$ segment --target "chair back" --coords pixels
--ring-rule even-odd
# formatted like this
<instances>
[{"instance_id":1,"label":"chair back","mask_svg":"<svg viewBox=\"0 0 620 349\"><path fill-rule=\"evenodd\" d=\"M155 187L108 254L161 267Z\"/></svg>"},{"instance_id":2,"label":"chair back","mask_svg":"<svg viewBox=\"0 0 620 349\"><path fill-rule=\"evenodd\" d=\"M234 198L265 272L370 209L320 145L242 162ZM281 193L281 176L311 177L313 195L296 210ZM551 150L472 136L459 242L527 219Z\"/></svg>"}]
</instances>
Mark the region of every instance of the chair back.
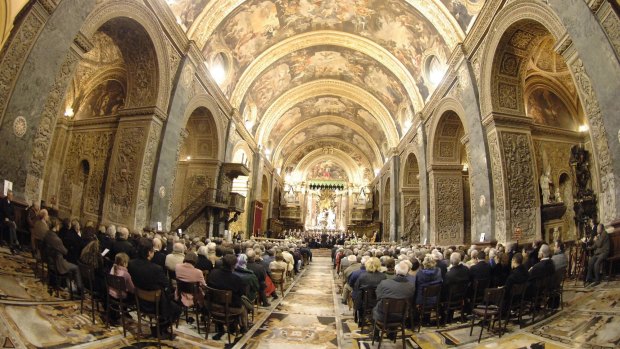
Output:
<instances>
[{"instance_id":1,"label":"chair back","mask_svg":"<svg viewBox=\"0 0 620 349\"><path fill-rule=\"evenodd\" d=\"M363 302L363 308L365 312L372 311L377 302L376 293L376 288L374 287L369 287L362 290L363 292L362 296Z\"/></svg>"},{"instance_id":2,"label":"chair back","mask_svg":"<svg viewBox=\"0 0 620 349\"><path fill-rule=\"evenodd\" d=\"M284 269L274 269L272 270L271 271L272 277L272 281L274 284L278 284L283 283L285 278L285 274L286 270Z\"/></svg>"},{"instance_id":3,"label":"chair back","mask_svg":"<svg viewBox=\"0 0 620 349\"><path fill-rule=\"evenodd\" d=\"M395 325L400 325L404 326L404 322L406 321L409 310L409 299L403 299L385 298L380 302L382 302L383 312L383 326L388 327Z\"/></svg>"},{"instance_id":4,"label":"chair back","mask_svg":"<svg viewBox=\"0 0 620 349\"><path fill-rule=\"evenodd\" d=\"M136 296L136 304L138 308L138 314L142 313L147 315L159 317L159 300L161 297L161 290L157 290L151 291L143 290L136 287L134 291ZM140 302L149 302L155 304L155 312L151 313L143 311L140 306Z\"/></svg>"},{"instance_id":5,"label":"chair back","mask_svg":"<svg viewBox=\"0 0 620 349\"><path fill-rule=\"evenodd\" d=\"M228 290L223 290L212 288L207 286L205 294L205 304L208 310L210 317L215 321L230 323L230 320L231 313L232 291Z\"/></svg>"},{"instance_id":6,"label":"chair back","mask_svg":"<svg viewBox=\"0 0 620 349\"><path fill-rule=\"evenodd\" d=\"M501 308L504 296L505 289L502 286L497 288L486 288L484 293L483 302L486 307L494 306L498 308Z\"/></svg>"},{"instance_id":7,"label":"chair back","mask_svg":"<svg viewBox=\"0 0 620 349\"><path fill-rule=\"evenodd\" d=\"M448 293L447 302L448 306L452 305L461 304L464 300L466 296L467 292L469 288L469 282L467 281L456 283L449 285L448 289Z\"/></svg>"},{"instance_id":8,"label":"chair back","mask_svg":"<svg viewBox=\"0 0 620 349\"><path fill-rule=\"evenodd\" d=\"M484 290L488 288L490 284L490 280L488 279L474 279L473 284L472 282L473 292L473 296L472 300L475 304L480 303L483 299L485 293Z\"/></svg>"},{"instance_id":9,"label":"chair back","mask_svg":"<svg viewBox=\"0 0 620 349\"><path fill-rule=\"evenodd\" d=\"M177 284L177 290L179 294L179 295L184 294L191 295L195 298L196 298L199 292L199 282L186 282L178 279L176 280Z\"/></svg>"},{"instance_id":10,"label":"chair back","mask_svg":"<svg viewBox=\"0 0 620 349\"><path fill-rule=\"evenodd\" d=\"M513 284L511 289L510 292L511 297L519 299L520 298L524 295L526 291L528 286L528 282L523 282L525 283Z\"/></svg>"},{"instance_id":11,"label":"chair back","mask_svg":"<svg viewBox=\"0 0 620 349\"><path fill-rule=\"evenodd\" d=\"M556 290L563 289L563 285L566 274L566 267L564 267L557 270L556 271L554 275L552 285L550 285L551 290Z\"/></svg>"},{"instance_id":12,"label":"chair back","mask_svg":"<svg viewBox=\"0 0 620 349\"><path fill-rule=\"evenodd\" d=\"M436 283L432 284L423 287L422 292L422 307L434 306L439 300L440 295L442 286L441 282Z\"/></svg>"},{"instance_id":13,"label":"chair back","mask_svg":"<svg viewBox=\"0 0 620 349\"><path fill-rule=\"evenodd\" d=\"M125 292L127 288L125 279L123 277L110 274L106 274L106 278L105 279L106 283L106 287L109 295L110 289L114 289L118 293Z\"/></svg>"}]
</instances>

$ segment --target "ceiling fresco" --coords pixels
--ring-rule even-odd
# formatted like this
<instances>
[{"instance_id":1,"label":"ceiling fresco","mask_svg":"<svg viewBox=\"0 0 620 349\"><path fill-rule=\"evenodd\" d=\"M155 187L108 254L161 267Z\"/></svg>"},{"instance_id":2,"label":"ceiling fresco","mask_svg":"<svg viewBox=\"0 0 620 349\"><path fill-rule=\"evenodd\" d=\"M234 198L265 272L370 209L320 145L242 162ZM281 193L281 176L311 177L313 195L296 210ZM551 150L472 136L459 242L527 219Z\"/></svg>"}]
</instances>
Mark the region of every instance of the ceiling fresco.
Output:
<instances>
[{"instance_id":1,"label":"ceiling fresco","mask_svg":"<svg viewBox=\"0 0 620 349\"><path fill-rule=\"evenodd\" d=\"M305 121L321 115L334 115L358 124L362 128L367 131L378 147L387 142L387 140L379 124L373 116L365 109L355 102L346 98L330 96L321 96L308 99L297 104L286 112L278 121L270 133L268 140L275 146L279 144L287 133L295 126Z\"/></svg>"},{"instance_id":2,"label":"ceiling fresco","mask_svg":"<svg viewBox=\"0 0 620 349\"><path fill-rule=\"evenodd\" d=\"M283 93L302 84L313 80L329 78L344 81L365 89L376 97L390 112L394 116L398 115L400 108L413 108L409 102L405 89L396 77L380 63L368 56L360 52L335 46L317 46L297 51L281 59L267 69L255 80L245 97L240 110L245 110L246 103L257 106L256 111L258 118L262 116L266 108Z\"/></svg>"},{"instance_id":3,"label":"ceiling fresco","mask_svg":"<svg viewBox=\"0 0 620 349\"><path fill-rule=\"evenodd\" d=\"M463 31L467 32L476 15L480 12L484 4L485 0L441 0L441 1L456 20Z\"/></svg>"},{"instance_id":4,"label":"ceiling fresco","mask_svg":"<svg viewBox=\"0 0 620 349\"><path fill-rule=\"evenodd\" d=\"M369 39L384 47L402 62L421 85L426 85L422 72L424 55L428 51L436 52L443 57L449 57L449 50L445 42L431 23L411 6L400 0L325 0L321 1L301 0L250 0L237 7L218 27L206 44L203 51L207 58L214 52L226 51L232 58L228 80L220 86L229 97L234 85L243 70L267 48L287 38L310 31L330 29L356 34Z\"/></svg>"},{"instance_id":5,"label":"ceiling fresco","mask_svg":"<svg viewBox=\"0 0 620 349\"><path fill-rule=\"evenodd\" d=\"M280 157L284 159L288 157L296 148L306 143L306 142L318 140L324 137L337 137L357 148L364 154L374 154L373 147L365 140L363 136L351 129L343 125L333 122L327 122L319 125L310 126L303 129L298 132L292 137L288 138L281 145Z\"/></svg>"},{"instance_id":6,"label":"ceiling fresco","mask_svg":"<svg viewBox=\"0 0 620 349\"><path fill-rule=\"evenodd\" d=\"M331 160L325 160L317 163L312 166L308 171L306 179L310 180L348 180L348 177L344 169L333 161Z\"/></svg>"}]
</instances>

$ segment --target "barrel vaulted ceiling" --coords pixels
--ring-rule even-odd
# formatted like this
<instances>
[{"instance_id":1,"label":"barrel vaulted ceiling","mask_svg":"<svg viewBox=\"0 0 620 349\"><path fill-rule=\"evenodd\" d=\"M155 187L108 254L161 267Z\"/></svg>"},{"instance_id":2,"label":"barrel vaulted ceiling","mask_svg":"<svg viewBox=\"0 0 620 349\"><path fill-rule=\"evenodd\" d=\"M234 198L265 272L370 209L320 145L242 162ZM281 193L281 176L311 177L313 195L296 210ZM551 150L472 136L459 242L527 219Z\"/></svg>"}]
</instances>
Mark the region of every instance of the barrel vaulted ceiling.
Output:
<instances>
[{"instance_id":1,"label":"barrel vaulted ceiling","mask_svg":"<svg viewBox=\"0 0 620 349\"><path fill-rule=\"evenodd\" d=\"M356 172L363 183L387 160L390 148L395 147L411 125L414 115L420 110L441 79L451 52L464 37L484 4L483 0L166 0L180 25L202 50L206 64L219 86L244 119L246 127L263 147L276 167L286 172L303 163L316 164L317 160L309 161L308 157L320 157L317 146L333 150L325 154L332 158L348 157L339 164L355 164L356 169L344 169L350 173Z\"/></svg>"}]
</instances>

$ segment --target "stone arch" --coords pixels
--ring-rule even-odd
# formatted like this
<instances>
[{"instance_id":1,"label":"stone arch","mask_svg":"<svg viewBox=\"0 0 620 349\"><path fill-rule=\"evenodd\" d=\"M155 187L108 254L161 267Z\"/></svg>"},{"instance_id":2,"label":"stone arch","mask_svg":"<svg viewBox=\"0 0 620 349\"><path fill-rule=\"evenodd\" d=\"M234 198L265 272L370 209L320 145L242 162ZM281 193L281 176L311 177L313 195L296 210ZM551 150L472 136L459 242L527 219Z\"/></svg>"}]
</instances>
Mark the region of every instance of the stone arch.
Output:
<instances>
[{"instance_id":1,"label":"stone arch","mask_svg":"<svg viewBox=\"0 0 620 349\"><path fill-rule=\"evenodd\" d=\"M226 118L222 113L216 101L210 96L206 94L201 94L193 97L187 104L184 111L182 125L186 125L191 115L196 109L203 108L207 110L212 117L216 130L218 151L217 160L223 161L225 157L225 153L226 147L225 142Z\"/></svg>"},{"instance_id":2,"label":"stone arch","mask_svg":"<svg viewBox=\"0 0 620 349\"><path fill-rule=\"evenodd\" d=\"M517 50L523 50L531 44L532 39L514 26L520 22L525 21L538 24L550 33L558 42L566 32L560 20L549 6L537 1L527 0L519 0L511 3L501 10L494 22L494 30L490 31L483 48L484 55L481 61L480 84L481 114L483 118L495 110L517 115L524 115L523 104L519 103L523 94L523 86L519 84L520 65L527 63L510 56L501 57L506 50L501 47L512 40ZM505 72L507 77L503 80L496 77L499 72ZM504 60L499 63L498 58Z\"/></svg>"},{"instance_id":3,"label":"stone arch","mask_svg":"<svg viewBox=\"0 0 620 349\"><path fill-rule=\"evenodd\" d=\"M157 81L150 81L155 89L152 104L162 110L167 110L169 101L171 82L171 76L176 68L175 64L176 56L172 51L172 47L168 44L163 31L159 23L155 20L151 10L141 3L132 1L124 1L122 2L106 2L95 8L86 19L81 30L85 37L89 38L106 23L113 20L124 18L136 22L146 33L151 42L155 55L155 61L151 69L156 68L156 73Z\"/></svg>"}]
</instances>

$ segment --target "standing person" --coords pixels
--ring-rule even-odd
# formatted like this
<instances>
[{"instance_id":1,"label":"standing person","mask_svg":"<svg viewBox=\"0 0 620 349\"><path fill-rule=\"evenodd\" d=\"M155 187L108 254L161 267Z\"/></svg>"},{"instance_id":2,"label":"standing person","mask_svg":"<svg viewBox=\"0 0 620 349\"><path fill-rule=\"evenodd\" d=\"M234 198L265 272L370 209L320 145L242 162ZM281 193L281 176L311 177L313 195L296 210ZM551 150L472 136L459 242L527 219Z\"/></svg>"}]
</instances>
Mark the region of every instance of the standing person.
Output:
<instances>
[{"instance_id":1,"label":"standing person","mask_svg":"<svg viewBox=\"0 0 620 349\"><path fill-rule=\"evenodd\" d=\"M597 235L593 239L593 245L588 249L594 250L594 254L590 258L588 262L588 267L586 281L586 287L593 287L600 284L601 276L601 264L608 257L610 249L610 240L603 224L599 224L596 231Z\"/></svg>"},{"instance_id":2,"label":"standing person","mask_svg":"<svg viewBox=\"0 0 620 349\"><path fill-rule=\"evenodd\" d=\"M12 254L15 254L16 250L18 250L20 246L19 242L17 238L16 231L17 227L15 221L15 209L13 201L13 193L10 189L4 198L0 199L0 216L1 226L9 231L9 247Z\"/></svg>"}]
</instances>

